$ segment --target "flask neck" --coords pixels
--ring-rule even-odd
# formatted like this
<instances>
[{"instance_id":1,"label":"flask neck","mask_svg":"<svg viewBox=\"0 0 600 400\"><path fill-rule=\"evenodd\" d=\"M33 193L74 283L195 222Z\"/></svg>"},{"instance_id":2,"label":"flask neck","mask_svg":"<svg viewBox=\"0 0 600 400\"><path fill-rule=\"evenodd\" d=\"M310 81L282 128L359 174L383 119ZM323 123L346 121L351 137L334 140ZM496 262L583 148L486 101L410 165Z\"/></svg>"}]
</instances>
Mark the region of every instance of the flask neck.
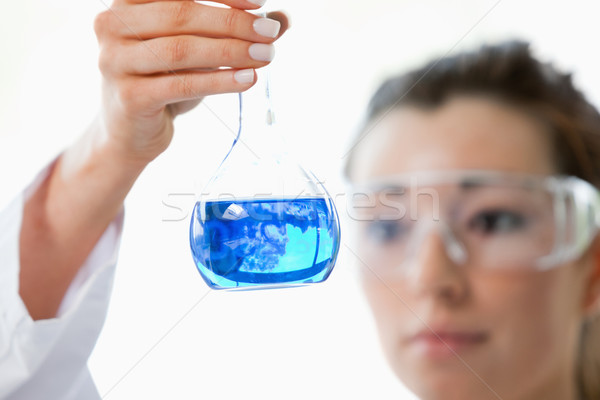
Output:
<instances>
[{"instance_id":1,"label":"flask neck","mask_svg":"<svg viewBox=\"0 0 600 400\"><path fill-rule=\"evenodd\" d=\"M277 132L275 111L274 111L271 87L269 80L268 72L263 68L257 70L257 82L252 88L240 94L240 140L253 152L260 158L264 158L281 157L285 151L281 135Z\"/></svg>"}]
</instances>

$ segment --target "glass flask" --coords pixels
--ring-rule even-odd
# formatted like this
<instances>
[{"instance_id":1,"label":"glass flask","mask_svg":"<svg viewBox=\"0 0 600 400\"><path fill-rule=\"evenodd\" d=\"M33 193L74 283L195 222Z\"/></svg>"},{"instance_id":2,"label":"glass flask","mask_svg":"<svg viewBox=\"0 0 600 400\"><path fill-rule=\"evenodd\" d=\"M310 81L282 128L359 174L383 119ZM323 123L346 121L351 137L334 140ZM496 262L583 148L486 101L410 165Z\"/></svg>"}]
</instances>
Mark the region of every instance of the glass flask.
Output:
<instances>
[{"instance_id":1,"label":"glass flask","mask_svg":"<svg viewBox=\"0 0 600 400\"><path fill-rule=\"evenodd\" d=\"M205 282L213 289L260 289L303 285L321 282L327 279L333 268L339 251L340 239L339 219L334 203L324 187L313 174L301 167L292 154L286 149L272 109L268 72L265 68L256 70L258 81L251 89L239 95L240 113L239 129L234 143L215 174L197 197L190 224L190 245L195 264Z\"/></svg>"}]
</instances>

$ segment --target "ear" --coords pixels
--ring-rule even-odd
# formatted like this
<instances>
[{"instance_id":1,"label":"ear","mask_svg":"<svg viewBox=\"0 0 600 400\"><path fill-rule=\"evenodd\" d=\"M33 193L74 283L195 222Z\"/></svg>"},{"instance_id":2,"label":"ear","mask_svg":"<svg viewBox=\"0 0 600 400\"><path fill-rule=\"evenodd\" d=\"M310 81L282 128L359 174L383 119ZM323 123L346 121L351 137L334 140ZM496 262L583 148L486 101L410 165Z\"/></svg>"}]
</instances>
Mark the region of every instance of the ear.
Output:
<instances>
[{"instance_id":1,"label":"ear","mask_svg":"<svg viewBox=\"0 0 600 400\"><path fill-rule=\"evenodd\" d=\"M591 268L588 274L584 290L584 311L586 315L593 315L600 312L600 235L598 235L593 242L591 249Z\"/></svg>"}]
</instances>

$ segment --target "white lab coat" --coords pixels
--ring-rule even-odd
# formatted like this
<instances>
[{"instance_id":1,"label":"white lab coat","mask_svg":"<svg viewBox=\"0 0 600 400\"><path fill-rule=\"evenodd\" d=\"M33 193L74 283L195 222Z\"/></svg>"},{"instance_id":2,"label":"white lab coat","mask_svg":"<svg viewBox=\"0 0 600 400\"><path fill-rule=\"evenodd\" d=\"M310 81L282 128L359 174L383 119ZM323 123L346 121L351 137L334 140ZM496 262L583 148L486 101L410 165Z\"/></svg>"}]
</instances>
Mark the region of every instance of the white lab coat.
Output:
<instances>
[{"instance_id":1,"label":"white lab coat","mask_svg":"<svg viewBox=\"0 0 600 400\"><path fill-rule=\"evenodd\" d=\"M111 290L123 222L123 212L111 223L74 279L61 304L56 318L33 321L18 293L19 259L19 237L24 201L48 173L50 166L37 176L37 180L0 213L0 399L13 400L35 400L40 399L63 400L95 400L100 398L87 367L87 362L104 322Z\"/></svg>"}]
</instances>

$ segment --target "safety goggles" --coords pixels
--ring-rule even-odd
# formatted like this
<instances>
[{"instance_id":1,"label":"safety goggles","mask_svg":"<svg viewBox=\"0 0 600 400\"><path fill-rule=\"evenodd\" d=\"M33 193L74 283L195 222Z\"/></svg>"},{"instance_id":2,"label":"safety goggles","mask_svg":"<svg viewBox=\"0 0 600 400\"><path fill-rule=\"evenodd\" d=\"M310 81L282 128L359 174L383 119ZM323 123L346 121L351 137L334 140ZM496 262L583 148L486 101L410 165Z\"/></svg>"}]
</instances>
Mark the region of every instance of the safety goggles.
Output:
<instances>
[{"instance_id":1,"label":"safety goggles","mask_svg":"<svg viewBox=\"0 0 600 400\"><path fill-rule=\"evenodd\" d=\"M578 178L569 176L536 176L492 171L462 170L426 172L384 177L363 185L353 186L349 211L350 218L358 224L358 248L365 262L385 273L395 274L404 270L419 252L425 240L435 233L442 239L447 255L454 263L475 268L496 269L528 268L545 270L578 258L589 246L600 226L600 193L593 185Z\"/></svg>"}]
</instances>

